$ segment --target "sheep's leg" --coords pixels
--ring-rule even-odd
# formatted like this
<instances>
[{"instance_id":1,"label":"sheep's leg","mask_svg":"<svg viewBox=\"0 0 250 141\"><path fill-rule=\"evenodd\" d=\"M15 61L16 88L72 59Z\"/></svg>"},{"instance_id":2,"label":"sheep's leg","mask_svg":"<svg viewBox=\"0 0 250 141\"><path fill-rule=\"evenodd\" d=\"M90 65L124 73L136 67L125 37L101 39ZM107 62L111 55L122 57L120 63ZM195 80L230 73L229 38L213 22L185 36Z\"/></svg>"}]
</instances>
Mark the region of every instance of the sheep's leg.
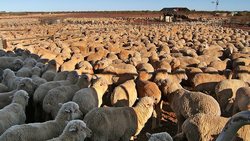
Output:
<instances>
[{"instance_id":1,"label":"sheep's leg","mask_svg":"<svg viewBox=\"0 0 250 141\"><path fill-rule=\"evenodd\" d=\"M154 129L161 126L160 121L161 123L161 111L163 102L161 100L156 106L154 111L153 112L152 125L151 129Z\"/></svg>"},{"instance_id":2,"label":"sheep's leg","mask_svg":"<svg viewBox=\"0 0 250 141\"><path fill-rule=\"evenodd\" d=\"M185 119L183 116L179 115L177 115L177 122L178 128L177 133L181 133L182 129L182 124L184 123Z\"/></svg>"}]
</instances>

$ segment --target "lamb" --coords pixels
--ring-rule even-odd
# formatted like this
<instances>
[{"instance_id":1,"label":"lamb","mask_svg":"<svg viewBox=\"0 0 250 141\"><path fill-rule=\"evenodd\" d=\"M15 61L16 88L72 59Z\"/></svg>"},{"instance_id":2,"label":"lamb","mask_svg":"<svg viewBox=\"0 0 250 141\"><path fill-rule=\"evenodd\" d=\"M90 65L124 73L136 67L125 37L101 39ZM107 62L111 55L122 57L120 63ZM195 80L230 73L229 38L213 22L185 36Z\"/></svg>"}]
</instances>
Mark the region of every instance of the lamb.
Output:
<instances>
[{"instance_id":1,"label":"lamb","mask_svg":"<svg viewBox=\"0 0 250 141\"><path fill-rule=\"evenodd\" d=\"M68 102L63 104L58 113L57 117L53 120L41 123L33 123L13 126L8 129L0 136L0 140L3 141L16 141L14 140L23 141L34 141L34 140L38 141L42 141L54 138L59 136L63 131L68 121L75 119L80 118L82 113L80 112L79 107L76 103L72 102Z\"/></svg>"},{"instance_id":2,"label":"lamb","mask_svg":"<svg viewBox=\"0 0 250 141\"><path fill-rule=\"evenodd\" d=\"M57 69L57 65L55 60L50 60L47 65L45 70L47 70L42 74L42 78L46 79L48 81L52 81L54 78L56 74Z\"/></svg>"},{"instance_id":3,"label":"lamb","mask_svg":"<svg viewBox=\"0 0 250 141\"><path fill-rule=\"evenodd\" d=\"M32 96L37 86L36 87L36 83L35 85L30 78L22 78L20 81L20 82L17 87L18 88L9 92L1 93L0 96L0 109L6 106L11 103L11 99L9 97L14 95L16 91L17 92L19 90L24 90L28 93L30 97Z\"/></svg>"},{"instance_id":4,"label":"lamb","mask_svg":"<svg viewBox=\"0 0 250 141\"><path fill-rule=\"evenodd\" d=\"M23 67L16 72L16 76L19 77L31 77L32 74L31 69L36 65L37 61L35 59L31 58L28 58L24 60L24 64Z\"/></svg>"},{"instance_id":5,"label":"lamb","mask_svg":"<svg viewBox=\"0 0 250 141\"><path fill-rule=\"evenodd\" d=\"M86 137L90 137L91 136L91 132L92 132L86 125L86 123L81 120L73 120L69 122L65 128L63 132L59 137L51 139L52 140L47 140L50 141L84 141Z\"/></svg>"},{"instance_id":6,"label":"lamb","mask_svg":"<svg viewBox=\"0 0 250 141\"><path fill-rule=\"evenodd\" d=\"M47 81L47 80L40 77L41 75L41 69L40 68L35 66L35 68L34 66L31 70L32 75L31 78L33 82L39 86L42 84L46 83Z\"/></svg>"},{"instance_id":7,"label":"lamb","mask_svg":"<svg viewBox=\"0 0 250 141\"><path fill-rule=\"evenodd\" d=\"M76 71L73 71L69 73L66 80L57 81L53 81L45 83L39 86L35 91L33 96L33 100L35 109L35 119L39 119L38 120L42 117L37 113L42 113L42 103L44 99L45 96L47 95L48 91L52 89L60 86L64 86L68 85L75 84L78 79L78 75Z\"/></svg>"},{"instance_id":8,"label":"lamb","mask_svg":"<svg viewBox=\"0 0 250 141\"><path fill-rule=\"evenodd\" d=\"M186 119L198 113L202 113L209 114L217 116L220 116L221 114L220 107L218 103L213 97L200 92L194 92L183 89L178 89L172 93L168 93L166 96L168 103L169 101L170 106L175 113L178 121L178 134L181 130L181 126L182 124L185 120Z\"/></svg>"},{"instance_id":9,"label":"lamb","mask_svg":"<svg viewBox=\"0 0 250 141\"><path fill-rule=\"evenodd\" d=\"M72 101L76 102L79 106L82 113L85 115L91 110L97 107L100 107L103 101L102 102L102 98L104 94L108 88L108 84L107 84L105 79L99 78L98 77L96 81L95 79L91 87L82 89L76 92L74 96Z\"/></svg>"},{"instance_id":10,"label":"lamb","mask_svg":"<svg viewBox=\"0 0 250 141\"><path fill-rule=\"evenodd\" d=\"M243 87L239 88L236 92L236 97L234 102L233 111L233 115L241 111L248 110L250 110L250 87Z\"/></svg>"},{"instance_id":11,"label":"lamb","mask_svg":"<svg viewBox=\"0 0 250 141\"><path fill-rule=\"evenodd\" d=\"M174 140L179 141L181 141L185 139L189 141L206 141L215 140L216 138L220 133L223 129L224 125L225 126L229 119L224 117L216 116L213 115L200 113L201 114L197 114L189 118L183 123L182 128L182 132L178 134L174 137ZM247 126L243 126L238 132L236 136L238 136L231 139L236 140L236 138L246 141L249 141L250 137L249 133L250 127L248 124Z\"/></svg>"},{"instance_id":12,"label":"lamb","mask_svg":"<svg viewBox=\"0 0 250 141\"><path fill-rule=\"evenodd\" d=\"M43 101L43 109L47 114L51 114L51 115L53 119L56 117L57 113L60 108L58 104L60 103L64 103L68 101L72 100L73 97L75 93L79 90L83 88L87 88L90 84L90 79L87 75L83 74L79 79L76 84L69 85L65 86L60 86L53 89L49 90L47 95L45 97Z\"/></svg>"},{"instance_id":13,"label":"lamb","mask_svg":"<svg viewBox=\"0 0 250 141\"><path fill-rule=\"evenodd\" d=\"M241 80L234 79L230 79L228 80L224 80L218 83L215 88L216 97L222 111L223 116L224 115L227 115L232 113L232 109L233 105L236 95L236 91L241 87L248 87L249 85L245 82Z\"/></svg>"},{"instance_id":14,"label":"lamb","mask_svg":"<svg viewBox=\"0 0 250 141\"><path fill-rule=\"evenodd\" d=\"M27 92L23 90L18 90L20 91L15 92L14 97L13 95L12 103L8 105L2 109L0 111L0 135L2 135L2 133L10 127L14 125L24 124L26 119L25 111L25 107L28 105L28 101L29 97Z\"/></svg>"},{"instance_id":15,"label":"lamb","mask_svg":"<svg viewBox=\"0 0 250 141\"><path fill-rule=\"evenodd\" d=\"M166 132L162 132L158 133L153 133L155 134L146 133L146 135L148 139L148 141L173 141L172 137Z\"/></svg>"},{"instance_id":16,"label":"lamb","mask_svg":"<svg viewBox=\"0 0 250 141\"><path fill-rule=\"evenodd\" d=\"M135 107L108 107L96 108L92 110L85 116L83 121L86 123L87 127L89 127L92 132L92 136L91 137L92 141L115 141L119 140L124 141L129 141L132 136L137 136L140 132L149 118L150 118L153 112L154 99L150 97L143 97L137 104Z\"/></svg>"},{"instance_id":17,"label":"lamb","mask_svg":"<svg viewBox=\"0 0 250 141\"><path fill-rule=\"evenodd\" d=\"M127 106L132 107L135 102L137 98L137 94L136 87L134 80L129 80L124 83L116 87L111 94L110 99L111 97L111 103L113 106L122 107Z\"/></svg>"}]
</instances>

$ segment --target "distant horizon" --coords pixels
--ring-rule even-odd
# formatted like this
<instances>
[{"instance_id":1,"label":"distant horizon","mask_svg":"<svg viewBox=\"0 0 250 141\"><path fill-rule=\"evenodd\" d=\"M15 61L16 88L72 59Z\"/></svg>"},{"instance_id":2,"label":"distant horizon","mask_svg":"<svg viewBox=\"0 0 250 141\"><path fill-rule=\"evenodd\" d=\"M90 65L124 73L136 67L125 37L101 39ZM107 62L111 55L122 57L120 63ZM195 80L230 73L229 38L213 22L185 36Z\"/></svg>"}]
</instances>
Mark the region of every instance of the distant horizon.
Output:
<instances>
[{"instance_id":1,"label":"distant horizon","mask_svg":"<svg viewBox=\"0 0 250 141\"><path fill-rule=\"evenodd\" d=\"M54 1L48 0L1 0L0 5L0 11L13 12L70 12L77 11L85 12L92 11L90 12L107 11L159 11L163 8L168 7L186 7L192 10L199 11L250 11L250 0L219 0L218 10L216 10L216 6L215 2L216 0L161 0L121 0L120 1L114 0L74 0L70 1L66 0L52 0Z\"/></svg>"}]
</instances>

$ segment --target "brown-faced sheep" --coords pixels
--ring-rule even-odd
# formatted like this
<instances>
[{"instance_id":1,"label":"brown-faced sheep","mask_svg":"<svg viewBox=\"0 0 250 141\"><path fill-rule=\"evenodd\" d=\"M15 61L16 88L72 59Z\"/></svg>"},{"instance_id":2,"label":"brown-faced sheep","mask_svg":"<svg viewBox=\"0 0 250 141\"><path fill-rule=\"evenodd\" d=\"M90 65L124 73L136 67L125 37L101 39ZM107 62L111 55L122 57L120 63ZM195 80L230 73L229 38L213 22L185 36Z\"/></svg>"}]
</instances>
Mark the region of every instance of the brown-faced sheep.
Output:
<instances>
[{"instance_id":1,"label":"brown-faced sheep","mask_svg":"<svg viewBox=\"0 0 250 141\"><path fill-rule=\"evenodd\" d=\"M13 141L17 140L22 141L34 141L34 140L38 141L42 141L54 138L54 137L58 137L63 131L68 121L75 119L80 118L82 113L80 112L79 107L76 103L72 102L68 102L63 104L58 113L57 117L53 120L41 123L33 123L13 126L8 129L0 136L0 140L3 141L8 141L12 140Z\"/></svg>"},{"instance_id":2,"label":"brown-faced sheep","mask_svg":"<svg viewBox=\"0 0 250 141\"><path fill-rule=\"evenodd\" d=\"M27 92L23 90L18 90L20 91L15 92L14 97L13 95L12 103L6 106L2 109L0 111L0 135L6 130L10 127L14 125L24 124L26 119L25 111L25 107L28 105L28 101L29 97Z\"/></svg>"},{"instance_id":3,"label":"brown-faced sheep","mask_svg":"<svg viewBox=\"0 0 250 141\"><path fill-rule=\"evenodd\" d=\"M140 100L135 107L108 107L96 108L91 111L84 117L84 121L89 128L91 129L92 133L91 139L94 141L115 141L119 140L124 141L128 141L133 136L137 136L140 132L149 118L150 118L153 112L153 110L154 100L150 97L145 97L141 99Z\"/></svg>"}]
</instances>

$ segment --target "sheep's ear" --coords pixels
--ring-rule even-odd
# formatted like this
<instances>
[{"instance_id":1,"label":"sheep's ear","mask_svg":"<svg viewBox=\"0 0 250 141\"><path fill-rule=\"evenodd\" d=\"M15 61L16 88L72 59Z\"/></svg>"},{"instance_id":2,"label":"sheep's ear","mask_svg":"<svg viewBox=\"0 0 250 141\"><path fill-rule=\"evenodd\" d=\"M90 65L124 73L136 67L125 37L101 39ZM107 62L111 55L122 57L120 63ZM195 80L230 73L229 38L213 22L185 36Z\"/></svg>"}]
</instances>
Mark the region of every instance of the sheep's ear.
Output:
<instances>
[{"instance_id":1,"label":"sheep's ear","mask_svg":"<svg viewBox=\"0 0 250 141\"><path fill-rule=\"evenodd\" d=\"M67 113L71 113L71 110L69 109L65 109L66 114Z\"/></svg>"},{"instance_id":2,"label":"sheep's ear","mask_svg":"<svg viewBox=\"0 0 250 141\"><path fill-rule=\"evenodd\" d=\"M75 126L71 126L69 129L69 132L77 132L78 130Z\"/></svg>"},{"instance_id":3,"label":"sheep's ear","mask_svg":"<svg viewBox=\"0 0 250 141\"><path fill-rule=\"evenodd\" d=\"M147 132L146 133L146 137L149 138L151 137L151 134Z\"/></svg>"}]
</instances>

